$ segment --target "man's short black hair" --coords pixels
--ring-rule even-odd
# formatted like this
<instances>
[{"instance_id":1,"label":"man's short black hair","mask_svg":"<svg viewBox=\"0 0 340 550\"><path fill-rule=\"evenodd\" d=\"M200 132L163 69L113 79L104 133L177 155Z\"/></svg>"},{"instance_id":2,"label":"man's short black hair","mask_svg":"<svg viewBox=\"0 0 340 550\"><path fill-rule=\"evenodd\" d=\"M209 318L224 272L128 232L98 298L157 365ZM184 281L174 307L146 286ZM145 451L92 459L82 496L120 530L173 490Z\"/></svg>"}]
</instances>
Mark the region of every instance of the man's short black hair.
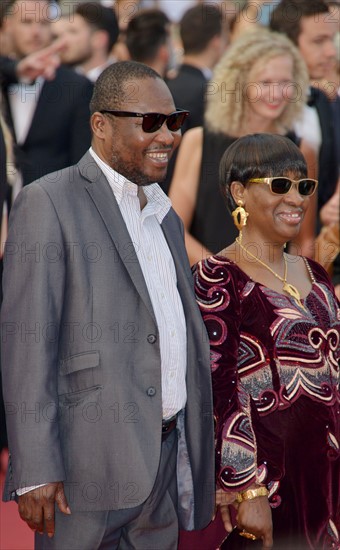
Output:
<instances>
[{"instance_id":1,"label":"man's short black hair","mask_svg":"<svg viewBox=\"0 0 340 550\"><path fill-rule=\"evenodd\" d=\"M78 5L74 13L80 16L95 30L103 30L107 32L109 37L108 46L108 54L118 39L119 29L117 18L113 9L103 6L95 2L86 2Z\"/></svg>"},{"instance_id":2,"label":"man's short black hair","mask_svg":"<svg viewBox=\"0 0 340 550\"><path fill-rule=\"evenodd\" d=\"M130 20L126 30L126 45L133 60L141 62L149 62L154 60L157 55L159 48L167 42L169 35L169 26L170 22L167 16L163 11L156 9L151 9L147 10L142 10Z\"/></svg>"},{"instance_id":3,"label":"man's short black hair","mask_svg":"<svg viewBox=\"0 0 340 550\"><path fill-rule=\"evenodd\" d=\"M196 54L204 51L211 39L222 34L223 26L223 19L220 10L215 6L207 4L201 4L191 8L185 12L180 22L180 35L185 55L186 54Z\"/></svg>"},{"instance_id":4,"label":"man's short black hair","mask_svg":"<svg viewBox=\"0 0 340 550\"><path fill-rule=\"evenodd\" d=\"M98 111L109 109L119 109L122 103L131 100L133 105L135 95L138 85L138 80L144 80L148 78L161 79L160 75L150 67L141 63L133 61L123 61L114 63L104 70L98 78L95 84L90 106L90 110L91 114ZM131 82L131 88L125 89L126 82Z\"/></svg>"},{"instance_id":5,"label":"man's short black hair","mask_svg":"<svg viewBox=\"0 0 340 550\"><path fill-rule=\"evenodd\" d=\"M325 14L329 12L329 5L323 0L282 0L273 11L270 18L270 29L279 32L286 34L297 46L300 33L301 33L301 17L317 17L321 14Z\"/></svg>"}]
</instances>

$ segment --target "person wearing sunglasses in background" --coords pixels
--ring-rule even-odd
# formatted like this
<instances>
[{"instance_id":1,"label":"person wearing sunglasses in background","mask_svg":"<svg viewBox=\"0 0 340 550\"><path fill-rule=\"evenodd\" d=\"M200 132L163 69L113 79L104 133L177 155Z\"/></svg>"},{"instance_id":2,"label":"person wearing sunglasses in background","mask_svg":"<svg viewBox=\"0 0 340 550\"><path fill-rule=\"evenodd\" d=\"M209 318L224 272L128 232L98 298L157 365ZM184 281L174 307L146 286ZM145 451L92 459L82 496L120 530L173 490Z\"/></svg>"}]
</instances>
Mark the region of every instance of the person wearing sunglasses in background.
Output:
<instances>
[{"instance_id":1,"label":"person wearing sunglasses in background","mask_svg":"<svg viewBox=\"0 0 340 550\"><path fill-rule=\"evenodd\" d=\"M157 183L164 179L170 157L181 140L181 128L189 112L176 109L170 91L159 75L152 68L131 61L113 64L97 78L91 103L92 146L77 165L29 184L19 195L11 213L8 244L5 254L4 301L1 320L4 337L2 351L5 402L14 404L7 416L10 456L6 492L8 497L19 496L19 514L35 532L36 549L171 549L177 548L178 524L187 529L202 528L212 517L214 505L212 398L208 341L194 295L190 269L184 245L182 224ZM17 403L24 404L25 421L14 411ZM33 336L29 331L33 325L38 332Z\"/></svg>"},{"instance_id":2,"label":"person wearing sunglasses in background","mask_svg":"<svg viewBox=\"0 0 340 550\"><path fill-rule=\"evenodd\" d=\"M254 547L301 550L340 547L340 419L339 396L340 320L338 302L328 275L318 263L301 256L294 256L285 252L285 243L296 238L317 186L317 180L308 178L306 162L298 147L287 137L263 133L247 135L238 139L225 151L220 164L220 187L239 233L234 242L219 253L197 263L193 268L196 297L210 338L215 422L217 502L227 531L234 531L223 542L223 549ZM221 541L206 542L206 550L216 549Z\"/></svg>"}]
</instances>

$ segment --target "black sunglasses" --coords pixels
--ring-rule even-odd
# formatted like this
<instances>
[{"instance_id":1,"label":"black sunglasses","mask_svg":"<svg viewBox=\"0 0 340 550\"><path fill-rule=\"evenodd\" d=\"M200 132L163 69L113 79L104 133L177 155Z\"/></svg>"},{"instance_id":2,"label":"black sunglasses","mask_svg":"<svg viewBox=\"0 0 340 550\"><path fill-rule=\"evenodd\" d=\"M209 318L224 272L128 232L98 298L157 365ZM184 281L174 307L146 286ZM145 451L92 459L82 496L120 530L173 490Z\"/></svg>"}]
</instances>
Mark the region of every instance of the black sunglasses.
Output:
<instances>
[{"instance_id":1,"label":"black sunglasses","mask_svg":"<svg viewBox=\"0 0 340 550\"><path fill-rule=\"evenodd\" d=\"M305 178L298 180L294 180L290 178L286 177L265 177L263 178L254 178L250 179L248 183L265 183L269 186L272 193L278 195L283 195L288 193L291 189L292 185L296 187L298 191L301 196L309 196L313 195L318 185L318 181L310 178Z\"/></svg>"},{"instance_id":2,"label":"black sunglasses","mask_svg":"<svg viewBox=\"0 0 340 550\"><path fill-rule=\"evenodd\" d=\"M105 114L110 114L119 117L135 117L142 118L142 128L144 132L149 133L155 132L161 128L165 121L169 130L174 132L179 130L183 125L188 115L190 114L189 111L179 109L168 115L157 113L144 113L146 114L125 111L109 110L101 110L100 113Z\"/></svg>"}]
</instances>

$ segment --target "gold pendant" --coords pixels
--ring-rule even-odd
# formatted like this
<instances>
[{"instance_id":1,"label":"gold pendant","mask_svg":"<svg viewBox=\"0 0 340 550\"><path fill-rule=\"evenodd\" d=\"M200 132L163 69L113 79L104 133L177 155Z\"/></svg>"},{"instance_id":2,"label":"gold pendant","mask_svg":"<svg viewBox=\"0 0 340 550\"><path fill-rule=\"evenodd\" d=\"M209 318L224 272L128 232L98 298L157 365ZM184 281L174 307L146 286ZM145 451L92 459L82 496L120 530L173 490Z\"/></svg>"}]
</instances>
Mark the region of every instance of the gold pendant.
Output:
<instances>
[{"instance_id":1,"label":"gold pendant","mask_svg":"<svg viewBox=\"0 0 340 550\"><path fill-rule=\"evenodd\" d=\"M291 284L284 282L283 289L283 291L287 292L297 303L302 309L306 309L305 308L301 302L300 294L296 287Z\"/></svg>"}]
</instances>

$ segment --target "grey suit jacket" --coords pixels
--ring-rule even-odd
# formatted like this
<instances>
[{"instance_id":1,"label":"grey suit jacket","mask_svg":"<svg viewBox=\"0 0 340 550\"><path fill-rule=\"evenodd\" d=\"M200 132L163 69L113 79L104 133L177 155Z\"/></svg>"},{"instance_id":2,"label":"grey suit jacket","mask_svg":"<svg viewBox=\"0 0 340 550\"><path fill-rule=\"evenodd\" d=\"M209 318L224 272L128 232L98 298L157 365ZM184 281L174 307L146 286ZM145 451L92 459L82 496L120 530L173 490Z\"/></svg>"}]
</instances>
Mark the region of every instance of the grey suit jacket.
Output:
<instances>
[{"instance_id":1,"label":"grey suit jacket","mask_svg":"<svg viewBox=\"0 0 340 550\"><path fill-rule=\"evenodd\" d=\"M77 165L41 179L23 189L13 207L5 256L4 299L1 315L3 384L7 412L10 458L6 492L7 498L19 487L63 480L71 510L103 510L133 507L145 501L153 487L160 458L162 409L160 355L157 325L145 282L128 232L109 184L88 152ZM194 297L190 270L183 242L181 223L172 208L161 225L175 262L179 289L187 321L187 406L180 421L179 462L180 508L184 527L199 528L208 523L212 515L214 486L212 406L208 340Z\"/></svg>"}]
</instances>

